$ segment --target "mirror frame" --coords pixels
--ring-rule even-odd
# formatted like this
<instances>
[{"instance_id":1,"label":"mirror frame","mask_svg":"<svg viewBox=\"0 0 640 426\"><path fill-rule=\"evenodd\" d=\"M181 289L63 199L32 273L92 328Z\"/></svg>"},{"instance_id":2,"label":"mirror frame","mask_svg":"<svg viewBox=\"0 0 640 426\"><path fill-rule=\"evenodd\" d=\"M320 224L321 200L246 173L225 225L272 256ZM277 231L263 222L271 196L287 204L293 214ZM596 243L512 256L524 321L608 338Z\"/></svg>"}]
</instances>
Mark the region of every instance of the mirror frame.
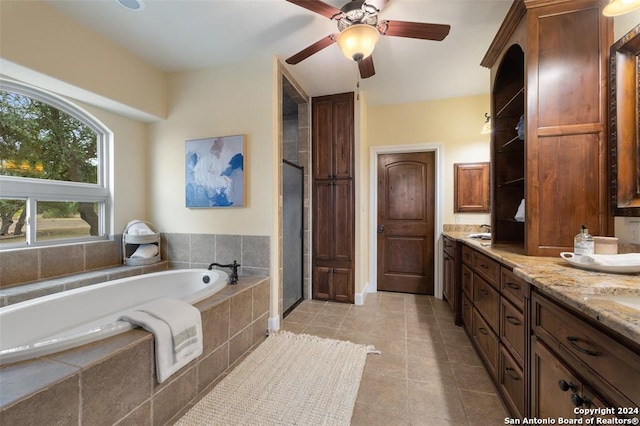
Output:
<instances>
[{"instance_id":1,"label":"mirror frame","mask_svg":"<svg viewBox=\"0 0 640 426\"><path fill-rule=\"evenodd\" d=\"M613 216L640 216L640 59L640 24L611 46L609 75L610 91L610 192Z\"/></svg>"}]
</instances>

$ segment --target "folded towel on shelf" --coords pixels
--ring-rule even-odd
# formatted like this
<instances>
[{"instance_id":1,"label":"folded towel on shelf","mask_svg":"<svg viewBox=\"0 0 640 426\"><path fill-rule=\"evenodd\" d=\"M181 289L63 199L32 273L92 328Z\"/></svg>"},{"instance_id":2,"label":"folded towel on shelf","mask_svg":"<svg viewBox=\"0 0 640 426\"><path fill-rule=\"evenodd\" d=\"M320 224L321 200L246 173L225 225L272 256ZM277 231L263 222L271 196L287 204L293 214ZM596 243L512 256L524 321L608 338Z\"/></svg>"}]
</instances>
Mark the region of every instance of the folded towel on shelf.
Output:
<instances>
[{"instance_id":1,"label":"folded towel on shelf","mask_svg":"<svg viewBox=\"0 0 640 426\"><path fill-rule=\"evenodd\" d=\"M203 344L201 317L199 310L191 305L176 299L162 298L139 306L133 311L123 315L120 319L142 327L154 334L155 345L156 367L157 381L161 383L192 360L202 354Z\"/></svg>"},{"instance_id":2,"label":"folded towel on shelf","mask_svg":"<svg viewBox=\"0 0 640 426\"><path fill-rule=\"evenodd\" d=\"M517 210L516 215L515 213L514 219L519 222L524 222L525 220L525 201L526 200L522 199Z\"/></svg>"},{"instance_id":3,"label":"folded towel on shelf","mask_svg":"<svg viewBox=\"0 0 640 426\"><path fill-rule=\"evenodd\" d=\"M133 220L127 224L126 228L126 233L132 235L143 235L156 234L147 224L140 220Z\"/></svg>"},{"instance_id":4,"label":"folded towel on shelf","mask_svg":"<svg viewBox=\"0 0 640 426\"><path fill-rule=\"evenodd\" d=\"M158 253L158 246L154 244L141 244L130 257L133 258L150 258L155 257Z\"/></svg>"},{"instance_id":5,"label":"folded towel on shelf","mask_svg":"<svg viewBox=\"0 0 640 426\"><path fill-rule=\"evenodd\" d=\"M579 260L581 263L588 264L608 266L636 266L640 265L640 253L628 253L626 254L604 255L595 254L579 255Z\"/></svg>"}]
</instances>

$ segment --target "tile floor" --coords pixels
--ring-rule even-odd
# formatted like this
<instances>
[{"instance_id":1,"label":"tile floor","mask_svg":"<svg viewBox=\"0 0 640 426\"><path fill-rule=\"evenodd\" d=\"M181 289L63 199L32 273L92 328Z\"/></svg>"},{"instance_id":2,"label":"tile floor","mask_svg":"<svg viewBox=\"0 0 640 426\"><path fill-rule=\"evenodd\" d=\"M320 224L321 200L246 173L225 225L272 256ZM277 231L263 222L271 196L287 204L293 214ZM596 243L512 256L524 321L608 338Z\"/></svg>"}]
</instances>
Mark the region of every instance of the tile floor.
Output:
<instances>
[{"instance_id":1,"label":"tile floor","mask_svg":"<svg viewBox=\"0 0 640 426\"><path fill-rule=\"evenodd\" d=\"M453 324L453 315L447 304L441 300L427 296L380 292L367 295L365 304L361 306L315 301L304 301L284 319L282 328L291 332L312 334L324 337L342 339L364 344L372 344L383 353L368 355L352 419L352 425L431 425L435 426L456 425L502 425L508 415L494 386L464 331Z\"/></svg>"}]
</instances>

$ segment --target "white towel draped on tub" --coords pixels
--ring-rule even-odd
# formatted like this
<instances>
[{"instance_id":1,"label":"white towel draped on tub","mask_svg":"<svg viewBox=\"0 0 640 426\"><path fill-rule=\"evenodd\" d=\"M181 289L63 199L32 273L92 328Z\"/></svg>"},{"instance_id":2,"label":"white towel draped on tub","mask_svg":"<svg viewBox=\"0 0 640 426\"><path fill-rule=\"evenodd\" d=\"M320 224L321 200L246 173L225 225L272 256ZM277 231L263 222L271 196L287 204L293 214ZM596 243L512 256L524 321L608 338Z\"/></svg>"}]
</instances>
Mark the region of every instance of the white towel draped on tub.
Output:
<instances>
[{"instance_id":1,"label":"white towel draped on tub","mask_svg":"<svg viewBox=\"0 0 640 426\"><path fill-rule=\"evenodd\" d=\"M191 305L176 299L162 298L139 306L133 311L123 315L120 319L127 321L140 326L154 334L155 340L156 366L157 381L161 383L174 373L203 353L203 343L201 317L199 310Z\"/></svg>"}]
</instances>

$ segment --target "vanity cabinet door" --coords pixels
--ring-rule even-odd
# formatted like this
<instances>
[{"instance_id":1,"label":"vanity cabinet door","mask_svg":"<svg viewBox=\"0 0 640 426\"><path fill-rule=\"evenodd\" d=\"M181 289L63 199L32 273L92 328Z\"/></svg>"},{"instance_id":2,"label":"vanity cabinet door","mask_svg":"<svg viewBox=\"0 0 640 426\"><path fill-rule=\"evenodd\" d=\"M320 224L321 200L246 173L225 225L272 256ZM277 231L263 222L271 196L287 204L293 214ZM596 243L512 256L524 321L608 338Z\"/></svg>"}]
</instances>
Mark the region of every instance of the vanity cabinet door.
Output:
<instances>
[{"instance_id":1,"label":"vanity cabinet door","mask_svg":"<svg viewBox=\"0 0 640 426\"><path fill-rule=\"evenodd\" d=\"M500 298L499 293L495 290L480 277L476 276L474 280L474 294L473 301L479 313L481 313L494 332L498 330L500 306L499 302Z\"/></svg>"},{"instance_id":2,"label":"vanity cabinet door","mask_svg":"<svg viewBox=\"0 0 640 426\"><path fill-rule=\"evenodd\" d=\"M575 406L573 398L582 396L582 384L570 369L559 359L538 339L534 337L532 348L532 396L531 417L544 418L575 418L574 410Z\"/></svg>"},{"instance_id":3,"label":"vanity cabinet door","mask_svg":"<svg viewBox=\"0 0 640 426\"><path fill-rule=\"evenodd\" d=\"M499 345L497 336L479 313L477 309L473 309L473 324L472 338L475 343L481 357L485 360L485 364L491 376L495 381L498 364L498 359Z\"/></svg>"}]
</instances>

